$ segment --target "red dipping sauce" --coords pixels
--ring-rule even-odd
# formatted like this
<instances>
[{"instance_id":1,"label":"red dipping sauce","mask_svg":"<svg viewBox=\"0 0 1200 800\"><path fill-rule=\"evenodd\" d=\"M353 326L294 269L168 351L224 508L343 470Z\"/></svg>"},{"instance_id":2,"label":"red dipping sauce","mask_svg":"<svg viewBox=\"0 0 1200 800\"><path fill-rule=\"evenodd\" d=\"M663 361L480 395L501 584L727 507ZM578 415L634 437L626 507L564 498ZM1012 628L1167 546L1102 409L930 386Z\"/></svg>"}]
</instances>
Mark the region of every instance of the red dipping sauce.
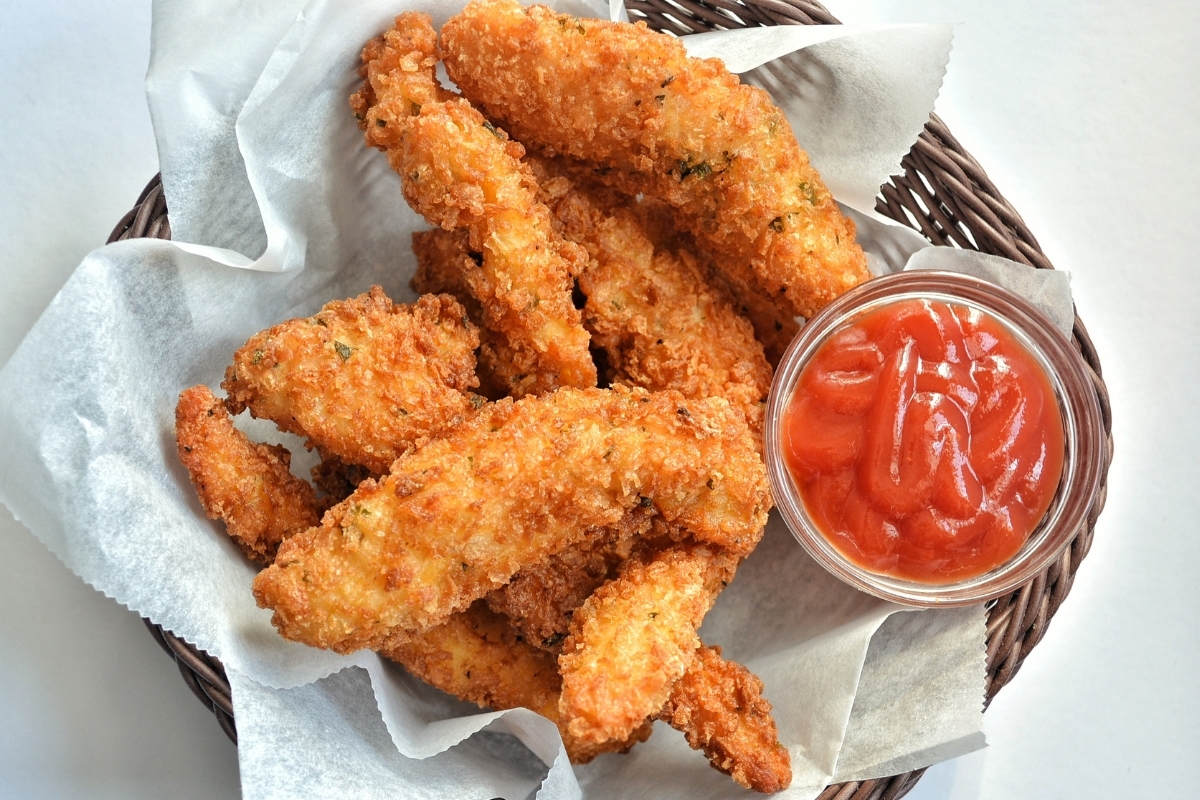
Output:
<instances>
[{"instance_id":1,"label":"red dipping sauce","mask_svg":"<svg viewBox=\"0 0 1200 800\"><path fill-rule=\"evenodd\" d=\"M904 299L864 312L829 336L804 366L782 420L782 455L812 522L845 558L864 569L903 580L941 584L985 574L1016 555L1051 504L1063 473L1064 431L1054 389L1040 364L1001 322L975 307L924 299Z\"/></svg>"}]
</instances>

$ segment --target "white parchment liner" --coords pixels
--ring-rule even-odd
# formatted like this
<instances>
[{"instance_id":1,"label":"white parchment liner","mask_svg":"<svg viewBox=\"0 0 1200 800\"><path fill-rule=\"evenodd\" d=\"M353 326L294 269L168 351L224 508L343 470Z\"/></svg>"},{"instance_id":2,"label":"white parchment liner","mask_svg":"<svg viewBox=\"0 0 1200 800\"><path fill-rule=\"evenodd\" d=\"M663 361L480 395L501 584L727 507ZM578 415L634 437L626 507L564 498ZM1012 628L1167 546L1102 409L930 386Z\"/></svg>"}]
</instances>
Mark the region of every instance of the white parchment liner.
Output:
<instances>
[{"instance_id":1,"label":"white parchment liner","mask_svg":"<svg viewBox=\"0 0 1200 800\"><path fill-rule=\"evenodd\" d=\"M373 1L156 0L148 90L175 241L132 241L101 248L87 257L0 373L0 432L9 452L0 467L0 500L77 574L106 594L223 659L233 685L245 797L523 797L540 787L540 797L728 797L742 792L667 728L626 756L607 756L572 772L553 724L526 710L483 714L424 685L367 652L344 658L281 640L249 592L254 572L215 524L205 519L174 451L173 410L178 391L197 382L216 386L231 354L252 332L379 284L396 300L412 299L410 232L427 227L401 200L398 181L381 155L364 147L347 107L360 47L410 4ZM710 615L701 634L762 676L797 773L788 797L810 797L829 780L872 777L927 765L982 745L983 610L907 612L842 586L812 563L774 516L764 539ZM790 94L778 98L838 198L869 215L876 189L898 166L932 108L950 50L947 26L897 26L893 28L810 28L731 34L739 69L816 41L789 59ZM855 215L876 269L898 269L923 244L914 233ZM420 4L439 24L458 9L458 1ZM721 42L704 35L688 47L716 56ZM778 76L758 70L753 79L778 90ZM578 14L584 0L559 6ZM260 439L270 427L248 425Z\"/></svg>"}]
</instances>

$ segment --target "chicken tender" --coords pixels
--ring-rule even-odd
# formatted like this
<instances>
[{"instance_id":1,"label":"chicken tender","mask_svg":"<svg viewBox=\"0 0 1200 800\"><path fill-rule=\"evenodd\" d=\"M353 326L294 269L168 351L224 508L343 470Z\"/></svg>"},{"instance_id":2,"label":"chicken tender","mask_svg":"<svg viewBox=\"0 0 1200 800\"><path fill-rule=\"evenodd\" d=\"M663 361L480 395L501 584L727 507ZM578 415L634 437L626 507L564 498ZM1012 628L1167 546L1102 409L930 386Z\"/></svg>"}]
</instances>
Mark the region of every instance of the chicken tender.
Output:
<instances>
[{"instance_id":1,"label":"chicken tender","mask_svg":"<svg viewBox=\"0 0 1200 800\"><path fill-rule=\"evenodd\" d=\"M551 209L556 227L566 239L586 248L590 263L576 278L583 299L583 324L591 335L593 348L604 351L608 381L656 390L674 387L688 397L724 396L741 409L755 430L759 430L772 373L751 325L735 311L728 297L709 284L709 273L691 252L657 249L644 233L636 216L607 190L578 186L546 161L529 159L540 184L539 197ZM459 298L465 287L463 273L475 268L464 237L442 231L428 231L413 235L419 267L413 282L414 290L447 292ZM481 336L485 349L490 344L486 333Z\"/></svg>"},{"instance_id":2,"label":"chicken tender","mask_svg":"<svg viewBox=\"0 0 1200 800\"><path fill-rule=\"evenodd\" d=\"M775 302L755 287L718 270L709 273L714 284L725 290L741 314L752 325L756 339L761 343L765 357L773 369L778 366L787 348L799 333L800 327L796 317L787 307Z\"/></svg>"},{"instance_id":3,"label":"chicken tender","mask_svg":"<svg viewBox=\"0 0 1200 800\"><path fill-rule=\"evenodd\" d=\"M472 103L526 145L548 154L565 154L597 166L597 178L633 197L640 194L665 201L675 209L679 221L731 276L789 304L794 314L806 317L868 277L865 257L854 241L854 224L843 216L794 136L785 117L763 90L740 83L718 59L690 59L676 38L636 25L570 17L542 6L523 7L515 0L475 0L442 27L440 48L448 74Z\"/></svg>"},{"instance_id":4,"label":"chicken tender","mask_svg":"<svg viewBox=\"0 0 1200 800\"><path fill-rule=\"evenodd\" d=\"M468 273L480 267L483 255L471 252L468 233L460 229L448 230L438 229L413 232L412 237L412 249L417 261L417 267L409 286L419 294L448 294L457 299L464 308L468 317L481 328L481 343L491 338L486 327L482 325L483 307L471 294L471 289L466 277Z\"/></svg>"},{"instance_id":5,"label":"chicken tender","mask_svg":"<svg viewBox=\"0 0 1200 800\"><path fill-rule=\"evenodd\" d=\"M524 569L507 584L489 594L486 599L491 609L508 617L512 625L531 644L556 656L560 651L574 613L594 591L615 575L618 567L628 558L634 543L633 536L647 531L652 517L649 513L627 515L620 529L607 533L594 542L585 542L567 548L552 556L544 562Z\"/></svg>"},{"instance_id":6,"label":"chicken tender","mask_svg":"<svg viewBox=\"0 0 1200 800\"><path fill-rule=\"evenodd\" d=\"M312 481L319 494L318 499L323 511L344 500L352 494L362 482L368 479L378 480L381 476L360 465L349 464L332 455L326 455L311 471Z\"/></svg>"},{"instance_id":7,"label":"chicken tender","mask_svg":"<svg viewBox=\"0 0 1200 800\"><path fill-rule=\"evenodd\" d=\"M602 752L623 752L650 735L649 720L642 719L629 738L592 742L574 738L558 712L562 683L553 655L529 643L505 616L489 608L492 598L451 616L446 622L414 636L409 642L391 647L382 653L431 685L472 703L499 709L528 707L558 724L572 764L586 763ZM719 647L699 647L681 678L672 685L669 697L656 715L685 734L690 746L704 752L714 765L743 785L761 792L774 792L790 783L790 758L778 741L770 705L761 695L762 683L741 665L721 659Z\"/></svg>"},{"instance_id":8,"label":"chicken tender","mask_svg":"<svg viewBox=\"0 0 1200 800\"><path fill-rule=\"evenodd\" d=\"M402 642L507 582L518 572L574 544L598 537L638 508L651 509L666 522L684 529L697 539L736 554L746 555L759 541L770 505L763 463L743 416L722 399L687 400L676 392L653 393L616 387L610 390L561 390L549 395L490 404L460 426L397 460L382 482L366 481L351 497L326 513L320 525L286 541L273 566L258 576L253 587L260 606L274 609L273 622L285 638L342 652Z\"/></svg>"},{"instance_id":9,"label":"chicken tender","mask_svg":"<svg viewBox=\"0 0 1200 800\"><path fill-rule=\"evenodd\" d=\"M559 724L558 705L561 683L553 657L522 640L503 616L488 609L484 601L478 601L465 611L454 614L447 621L416 636L408 642L385 649L382 655L401 664L413 674L435 687L469 702L496 709L529 708ZM575 741L560 724L560 732L572 763L586 763L602 752L624 751L650 736L651 726L647 720L625 741L612 741L597 745Z\"/></svg>"},{"instance_id":10,"label":"chicken tender","mask_svg":"<svg viewBox=\"0 0 1200 800\"><path fill-rule=\"evenodd\" d=\"M179 455L199 496L201 504L210 519L222 519L229 534L248 558L262 565L270 564L280 543L288 537L318 524L320 512L313 487L289 472L291 454L282 446L254 443L235 427L223 403L206 386L194 386L181 393L176 410L176 436Z\"/></svg>"},{"instance_id":11,"label":"chicken tender","mask_svg":"<svg viewBox=\"0 0 1200 800\"><path fill-rule=\"evenodd\" d=\"M588 268L577 276L581 292L585 296L584 323L596 346L605 350L612 380L655 390L674 387L688 397L723 396L744 412L753 429L760 430L772 373L750 324L736 312L726 296L712 286L700 259L684 248L669 250L654 245L637 217L615 193L572 180L558 162L536 158L528 159L540 184L539 198L552 210L556 226L566 239L585 247L591 259Z\"/></svg>"},{"instance_id":12,"label":"chicken tender","mask_svg":"<svg viewBox=\"0 0 1200 800\"><path fill-rule=\"evenodd\" d=\"M713 766L747 788L766 793L776 792L788 786L792 777L789 752L780 743L770 704L762 695L762 681L740 664L722 659L720 647L701 647L695 653L691 663L681 679L674 684L669 700L657 716L685 734L690 747L704 752Z\"/></svg>"},{"instance_id":13,"label":"chicken tender","mask_svg":"<svg viewBox=\"0 0 1200 800\"><path fill-rule=\"evenodd\" d=\"M667 701L676 682L682 677L701 643L696 631L721 589L731 581L739 559L704 546L677 545L660 551L647 561L635 559L624 563L619 577L599 588L576 612L558 664L564 682L559 710L569 733L578 740L599 743L614 739L623 740L648 716L656 714Z\"/></svg>"},{"instance_id":14,"label":"chicken tender","mask_svg":"<svg viewBox=\"0 0 1200 800\"><path fill-rule=\"evenodd\" d=\"M503 379L514 396L547 392L562 386L581 388L596 386L596 371L588 350L588 336L571 301L571 268L584 257L577 246L565 242L553 232L547 209L535 200L536 186L528 168L519 161L525 149L485 119L470 103L443 90L436 79L436 37L427 15L411 12L398 16L393 28L364 48L362 74L367 83L350 101L369 144L384 151L393 169L401 176L404 195L412 207L432 224L448 229L466 229L473 250L482 254L481 264L464 276L473 296L480 302L485 326L501 336L507 349L494 348L488 355L502 357L486 366Z\"/></svg>"},{"instance_id":15,"label":"chicken tender","mask_svg":"<svg viewBox=\"0 0 1200 800\"><path fill-rule=\"evenodd\" d=\"M790 303L776 301L756 285L734 277L721 270L696 242L696 237L677 229L673 210L664 201L648 197L634 198L610 190L613 196L621 199L616 202L634 213L655 248L673 252L686 251L691 259L700 261L704 275L712 285L729 299L740 315L748 319L772 369L778 366L787 347L801 330ZM553 159L554 168L577 184L586 185L596 180L594 169L567 157Z\"/></svg>"},{"instance_id":16,"label":"chicken tender","mask_svg":"<svg viewBox=\"0 0 1200 800\"><path fill-rule=\"evenodd\" d=\"M235 355L222 386L229 395L228 406L234 414L248 407L255 417L272 419L281 429L307 438L310 445L349 464L360 465L376 473L385 473L396 458L423 437L433 435L463 420L483 401L467 392L476 385L474 352L479 338L461 306L449 296L425 296L412 306L393 304L378 286L358 298L328 303L313 317L288 321L255 335Z\"/></svg>"},{"instance_id":17,"label":"chicken tender","mask_svg":"<svg viewBox=\"0 0 1200 800\"><path fill-rule=\"evenodd\" d=\"M480 345L476 372L479 382L479 393L488 399L497 400L509 396L513 389L510 366L518 359L506 337L487 328L483 307L472 294L466 275L479 269L482 262L482 255L469 251L469 235L464 229L449 230L439 229L414 232L412 236L412 248L417 260L417 269L409 284L417 294L447 294L456 298L465 309L469 320L479 329Z\"/></svg>"}]
</instances>

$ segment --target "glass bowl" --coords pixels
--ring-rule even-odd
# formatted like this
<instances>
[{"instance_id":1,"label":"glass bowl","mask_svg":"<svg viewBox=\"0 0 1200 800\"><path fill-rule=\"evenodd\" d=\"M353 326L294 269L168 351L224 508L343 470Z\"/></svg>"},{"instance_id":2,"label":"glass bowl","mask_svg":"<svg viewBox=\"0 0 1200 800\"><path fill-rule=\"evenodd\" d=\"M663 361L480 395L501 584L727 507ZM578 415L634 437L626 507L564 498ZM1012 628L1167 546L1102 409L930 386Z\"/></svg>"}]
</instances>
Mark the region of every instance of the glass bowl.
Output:
<instances>
[{"instance_id":1,"label":"glass bowl","mask_svg":"<svg viewBox=\"0 0 1200 800\"><path fill-rule=\"evenodd\" d=\"M919 607L958 606L983 602L1014 590L1044 570L1063 552L1084 520L1103 476L1103 431L1100 409L1086 368L1077 351L1040 311L1022 297L987 281L960 273L916 270L873 279L842 296L809 320L781 359L768 399L764 435L769 481L776 505L790 530L815 560L839 578L865 592L901 604ZM784 416L805 366L824 342L858 316L899 300L922 299L967 306L986 313L1004 325L1043 368L1053 389L1063 425L1065 451L1061 479L1047 511L1015 555L985 574L945 583L925 583L878 574L852 562L829 541L811 519L783 456Z\"/></svg>"}]
</instances>

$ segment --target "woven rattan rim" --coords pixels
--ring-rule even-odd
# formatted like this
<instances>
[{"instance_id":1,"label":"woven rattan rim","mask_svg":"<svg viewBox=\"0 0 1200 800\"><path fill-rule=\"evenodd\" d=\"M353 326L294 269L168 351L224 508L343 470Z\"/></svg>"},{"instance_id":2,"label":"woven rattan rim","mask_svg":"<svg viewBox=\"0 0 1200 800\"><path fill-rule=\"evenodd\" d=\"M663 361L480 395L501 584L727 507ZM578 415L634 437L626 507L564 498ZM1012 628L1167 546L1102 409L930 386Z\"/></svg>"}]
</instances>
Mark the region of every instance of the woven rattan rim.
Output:
<instances>
[{"instance_id":1,"label":"woven rattan rim","mask_svg":"<svg viewBox=\"0 0 1200 800\"><path fill-rule=\"evenodd\" d=\"M882 187L876 210L922 233L932 244L981 251L1043 269L1053 268L1022 219L935 114L901 164L904 171ZM1012 679L1031 650L1042 640L1050 621L1069 592L1078 567L1090 548L1096 521L1106 502L1108 465L1112 455L1111 410L1099 358L1078 313L1074 319L1073 344L1085 360L1101 408L1105 438L1105 459L1101 486L1086 519L1059 560L1022 587L988 604L986 704ZM837 20L819 4L810 0L625 0L631 19L644 19L651 27L676 34L777 24L837 24ZM211 709L229 738L237 742L229 682L220 661L147 621L151 634L176 661L185 681L205 706ZM155 176L109 237L109 242L134 238L172 238L160 176ZM925 771L921 769L887 778L828 786L817 800L894 800L907 794Z\"/></svg>"}]
</instances>

